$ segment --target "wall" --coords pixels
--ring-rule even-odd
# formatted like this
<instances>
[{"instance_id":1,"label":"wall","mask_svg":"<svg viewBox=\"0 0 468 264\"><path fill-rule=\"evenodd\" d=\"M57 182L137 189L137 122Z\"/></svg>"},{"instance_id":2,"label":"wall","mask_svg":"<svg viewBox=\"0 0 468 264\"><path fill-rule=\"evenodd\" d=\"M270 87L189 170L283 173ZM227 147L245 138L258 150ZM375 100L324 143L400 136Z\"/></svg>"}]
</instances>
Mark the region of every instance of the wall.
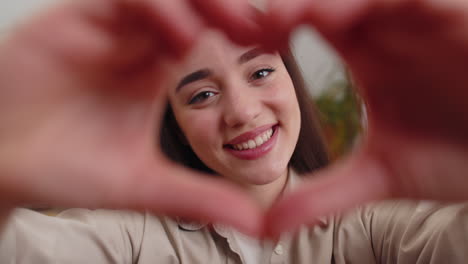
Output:
<instances>
[{"instance_id":1,"label":"wall","mask_svg":"<svg viewBox=\"0 0 468 264\"><path fill-rule=\"evenodd\" d=\"M58 1L59 0L5 0L0 2L0 33L5 34L10 27L15 23L17 23L29 15Z\"/></svg>"}]
</instances>

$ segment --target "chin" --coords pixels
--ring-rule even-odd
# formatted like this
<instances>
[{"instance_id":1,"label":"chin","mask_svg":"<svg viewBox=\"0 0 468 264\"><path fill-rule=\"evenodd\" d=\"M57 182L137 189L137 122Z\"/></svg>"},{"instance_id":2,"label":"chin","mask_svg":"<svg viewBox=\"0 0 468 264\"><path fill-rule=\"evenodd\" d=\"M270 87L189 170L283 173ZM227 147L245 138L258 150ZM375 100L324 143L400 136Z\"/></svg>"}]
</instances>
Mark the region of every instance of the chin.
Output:
<instances>
[{"instance_id":1,"label":"chin","mask_svg":"<svg viewBox=\"0 0 468 264\"><path fill-rule=\"evenodd\" d=\"M246 173L243 175L239 175L238 179L242 179L242 183L243 182L247 184L260 185L264 185L269 184L277 180L287 171L287 166L286 168L280 169L277 168L273 169L271 168L263 170L257 169L254 171Z\"/></svg>"}]
</instances>

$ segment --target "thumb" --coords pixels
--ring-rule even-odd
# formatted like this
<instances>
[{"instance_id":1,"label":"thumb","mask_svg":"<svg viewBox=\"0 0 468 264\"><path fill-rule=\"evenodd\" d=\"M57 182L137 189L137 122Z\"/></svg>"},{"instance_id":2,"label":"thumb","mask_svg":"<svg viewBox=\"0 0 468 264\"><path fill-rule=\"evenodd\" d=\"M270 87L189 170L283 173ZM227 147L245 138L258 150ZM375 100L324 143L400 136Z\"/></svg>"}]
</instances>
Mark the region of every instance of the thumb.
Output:
<instances>
[{"instance_id":1,"label":"thumb","mask_svg":"<svg viewBox=\"0 0 468 264\"><path fill-rule=\"evenodd\" d=\"M131 207L138 209L144 209L152 211L156 213L210 222L219 222L230 225L247 234L254 236L258 236L261 230L261 226L263 219L263 214L250 197L239 188L221 179L195 172L195 171L172 164L165 166L159 166L150 173L158 175L157 177L150 176L144 177L141 181L131 188L133 193L130 195L132 202Z\"/></svg>"},{"instance_id":2,"label":"thumb","mask_svg":"<svg viewBox=\"0 0 468 264\"><path fill-rule=\"evenodd\" d=\"M291 194L287 195L268 212L266 218L266 235L272 237L277 237L283 232L296 230L301 225L306 223L313 224L317 222L318 218L362 204L367 202L384 199L390 197L391 186L389 183L387 173L381 163L364 155L356 153L345 160L336 164L330 168L306 177L312 178L304 181L297 190Z\"/></svg>"}]
</instances>

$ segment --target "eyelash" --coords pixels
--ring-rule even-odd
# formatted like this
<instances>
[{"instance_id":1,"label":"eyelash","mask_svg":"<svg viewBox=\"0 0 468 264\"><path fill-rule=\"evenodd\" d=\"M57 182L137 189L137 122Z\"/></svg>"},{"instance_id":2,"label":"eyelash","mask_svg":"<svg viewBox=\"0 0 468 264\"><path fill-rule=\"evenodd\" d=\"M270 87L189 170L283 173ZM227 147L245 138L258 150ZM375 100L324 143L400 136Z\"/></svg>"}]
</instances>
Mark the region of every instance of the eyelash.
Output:
<instances>
[{"instance_id":1,"label":"eyelash","mask_svg":"<svg viewBox=\"0 0 468 264\"><path fill-rule=\"evenodd\" d=\"M212 91L204 91L197 94L192 98L190 100L188 103L190 105L198 103L203 101L211 97L216 95L216 93ZM253 81L254 81L268 77L271 73L275 72L276 69L272 68L264 68L257 71L252 74L251 79ZM263 72L267 72L267 75L258 77L257 75ZM211 94L211 96L206 96L209 94Z\"/></svg>"},{"instance_id":2,"label":"eyelash","mask_svg":"<svg viewBox=\"0 0 468 264\"><path fill-rule=\"evenodd\" d=\"M254 81L260 79L262 79L268 77L271 73L275 72L275 69L273 68L264 68L262 69L261 69L255 72L251 77L252 80ZM265 72L269 73L265 76L259 76L261 77L256 76L256 75L261 73L261 72Z\"/></svg>"},{"instance_id":3,"label":"eyelash","mask_svg":"<svg viewBox=\"0 0 468 264\"><path fill-rule=\"evenodd\" d=\"M206 99L215 95L216 95L216 93L212 91L204 91L197 94L192 98L190 100L188 103L189 104L195 104L200 102L201 101L206 100ZM210 96L205 96L208 94L213 94Z\"/></svg>"}]
</instances>

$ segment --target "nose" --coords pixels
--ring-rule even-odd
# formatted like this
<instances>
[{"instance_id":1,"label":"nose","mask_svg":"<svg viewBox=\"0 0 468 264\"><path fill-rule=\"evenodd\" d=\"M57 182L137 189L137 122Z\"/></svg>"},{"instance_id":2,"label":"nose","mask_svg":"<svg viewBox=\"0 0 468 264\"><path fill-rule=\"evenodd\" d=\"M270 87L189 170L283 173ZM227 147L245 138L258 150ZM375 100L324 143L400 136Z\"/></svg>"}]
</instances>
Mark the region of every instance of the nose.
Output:
<instances>
[{"instance_id":1,"label":"nose","mask_svg":"<svg viewBox=\"0 0 468 264\"><path fill-rule=\"evenodd\" d=\"M256 88L245 86L247 87L238 87L234 87L225 89L223 104L224 111L224 121L227 126L232 127L239 127L249 123L254 120L259 116L261 112L262 106L261 98L252 90Z\"/></svg>"}]
</instances>

